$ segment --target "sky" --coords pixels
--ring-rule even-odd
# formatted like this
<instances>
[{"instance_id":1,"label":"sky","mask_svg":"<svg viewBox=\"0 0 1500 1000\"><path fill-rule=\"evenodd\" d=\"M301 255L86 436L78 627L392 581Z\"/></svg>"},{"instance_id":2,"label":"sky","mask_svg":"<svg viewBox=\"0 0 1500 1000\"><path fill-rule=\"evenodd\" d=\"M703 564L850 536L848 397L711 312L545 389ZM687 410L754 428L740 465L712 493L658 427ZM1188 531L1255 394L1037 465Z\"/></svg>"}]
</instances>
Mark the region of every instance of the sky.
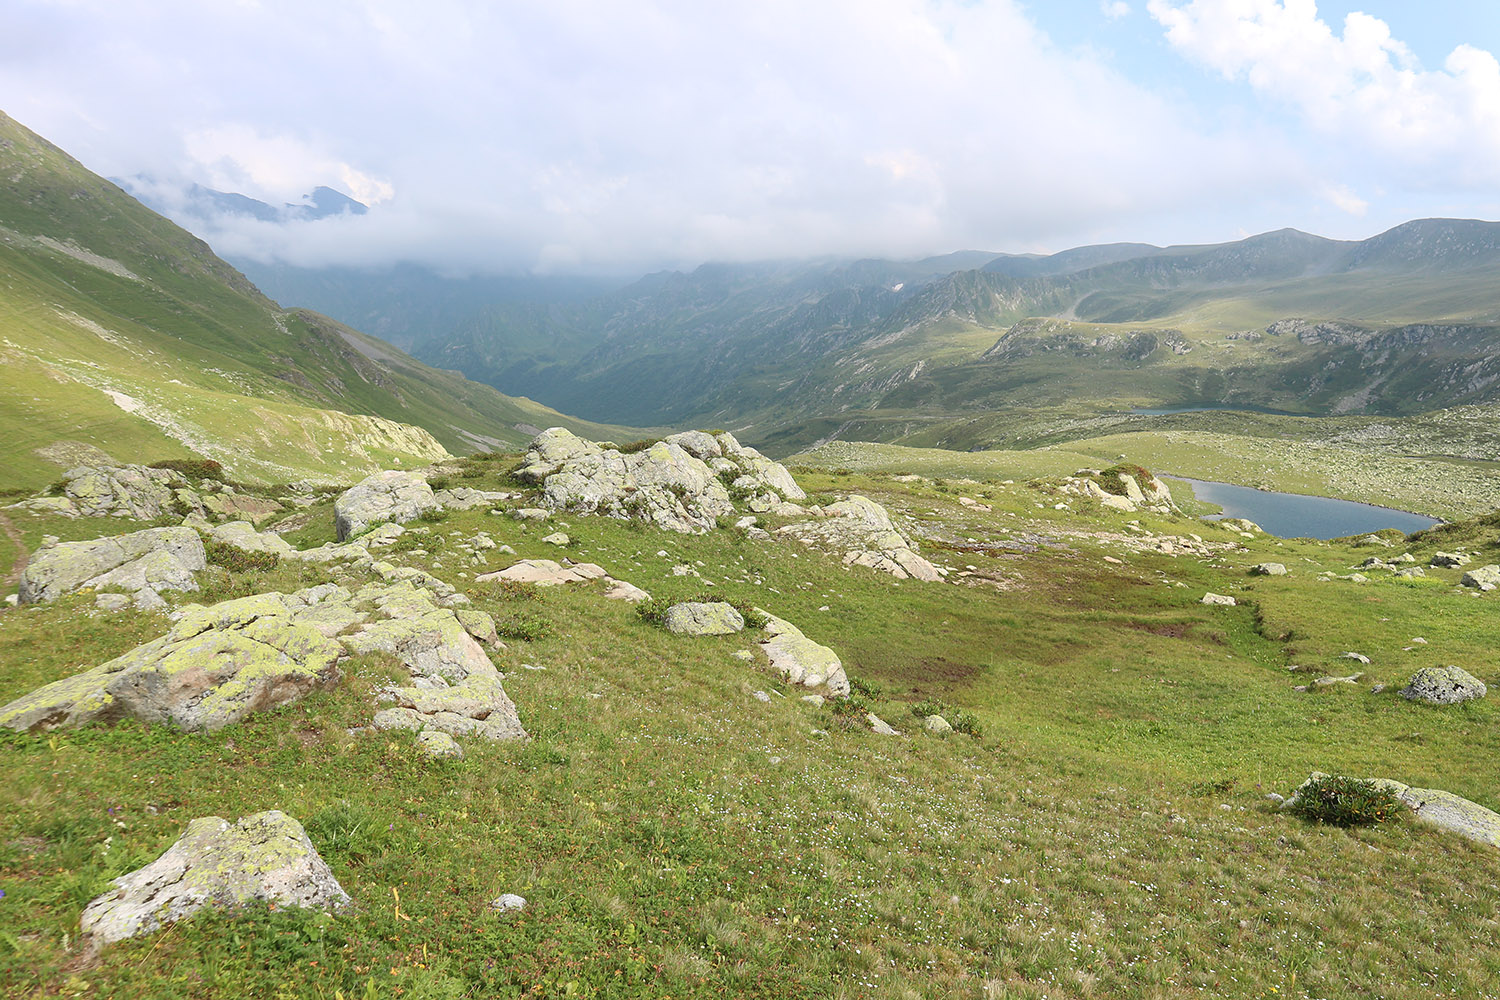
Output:
<instances>
[{"instance_id":1,"label":"sky","mask_svg":"<svg viewBox=\"0 0 1500 1000\"><path fill-rule=\"evenodd\" d=\"M422 263L449 273L625 274L723 260L854 256L915 257L964 249L1039 253L1122 239L1163 244L1218 242L1288 226L1337 238L1362 239L1414 217L1500 217L1500 4L1451 0L1342 2L1303 0L769 0L730 5L688 0L426 0L5 0L0 22L0 108L107 177L151 177L160 195L196 183L281 204L326 184L371 205L369 214L313 221L194 220L191 226L222 254L311 266Z\"/></svg>"}]
</instances>

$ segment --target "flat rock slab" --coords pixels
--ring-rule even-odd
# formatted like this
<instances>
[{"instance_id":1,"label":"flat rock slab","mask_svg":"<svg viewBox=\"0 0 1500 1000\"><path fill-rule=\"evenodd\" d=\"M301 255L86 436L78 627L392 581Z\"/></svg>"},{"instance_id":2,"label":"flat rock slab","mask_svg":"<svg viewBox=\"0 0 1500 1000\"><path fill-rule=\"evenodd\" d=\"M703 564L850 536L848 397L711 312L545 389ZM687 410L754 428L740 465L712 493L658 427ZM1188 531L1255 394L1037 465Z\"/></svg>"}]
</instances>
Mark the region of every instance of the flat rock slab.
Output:
<instances>
[{"instance_id":1,"label":"flat rock slab","mask_svg":"<svg viewBox=\"0 0 1500 1000\"><path fill-rule=\"evenodd\" d=\"M20 603L34 603L52 600L83 587L121 587L130 591L193 590L199 589L193 574L206 569L206 554L198 532L184 526L148 529L118 536L44 546L30 558L20 580Z\"/></svg>"},{"instance_id":2,"label":"flat rock slab","mask_svg":"<svg viewBox=\"0 0 1500 1000\"><path fill-rule=\"evenodd\" d=\"M112 881L113 889L90 902L81 916L81 931L93 948L160 929L208 907L238 907L255 901L308 908L340 909L351 901L296 820L279 811L267 811L239 819L232 824L216 815L193 820L181 838L153 863Z\"/></svg>"},{"instance_id":3,"label":"flat rock slab","mask_svg":"<svg viewBox=\"0 0 1500 1000\"><path fill-rule=\"evenodd\" d=\"M539 586L553 586L605 578L607 574L603 567L590 563L581 563L565 566L555 561L546 559L529 559L520 561L505 569L476 577L475 582L504 581L533 584Z\"/></svg>"},{"instance_id":4,"label":"flat rock slab","mask_svg":"<svg viewBox=\"0 0 1500 1000\"><path fill-rule=\"evenodd\" d=\"M247 552L267 553L286 558L295 556L297 550L281 537L273 532L259 532L250 522L239 520L227 522L210 528L208 533L213 541L230 545Z\"/></svg>"}]
</instances>

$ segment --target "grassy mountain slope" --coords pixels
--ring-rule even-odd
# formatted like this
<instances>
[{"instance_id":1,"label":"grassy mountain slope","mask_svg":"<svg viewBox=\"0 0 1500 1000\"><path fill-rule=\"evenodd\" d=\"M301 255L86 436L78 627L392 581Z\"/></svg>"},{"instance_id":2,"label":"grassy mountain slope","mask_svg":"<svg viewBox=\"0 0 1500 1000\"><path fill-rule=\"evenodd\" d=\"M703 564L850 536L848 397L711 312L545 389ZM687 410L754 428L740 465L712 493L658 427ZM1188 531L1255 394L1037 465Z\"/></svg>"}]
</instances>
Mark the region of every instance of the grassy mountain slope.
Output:
<instances>
[{"instance_id":1,"label":"grassy mountain slope","mask_svg":"<svg viewBox=\"0 0 1500 1000\"><path fill-rule=\"evenodd\" d=\"M835 649L859 690L846 708L815 707L761 666L735 658L752 636L670 636L594 586L498 588L464 577L558 551L540 538L556 528L471 511L417 527L425 544L388 557L449 579L516 636L492 654L532 739L514 744L467 740L461 761L426 758L410 734L369 730L377 690L402 678L389 657L353 657L339 686L208 735L134 723L31 735L0 733L1 992L8 996L605 997L1089 998L1490 996L1499 971L1500 852L1406 816L1354 831L1295 818L1270 803L1316 770L1393 778L1500 807L1495 697L1442 708L1409 703L1394 693L1419 666L1462 663L1487 680L1500 630L1494 600L1456 585L1460 571L1428 568L1426 578L1336 579L1366 558L1465 547L1482 563L1500 558L1493 518L1382 545L1248 537L1186 517L1115 513L1024 479L1050 473L1041 454L989 456L984 482L899 481L884 475L799 472L816 500L854 492L877 498L923 539L924 551L976 584L899 582L780 537L757 541L732 530L682 537L600 518L565 517L573 554L670 600L691 597L708 585L672 569L692 565L726 598L763 605ZM86 957L76 947L79 911L115 877L154 860L196 816L236 817L275 807L299 819L356 905L331 917L285 907L207 914ZM0 702L123 652L171 626L157 613L104 614L85 595L0 612ZM285 563L264 571L204 573L203 601L321 584L325 568ZM27 542L99 528L30 514L17 520ZM976 734L931 735L913 712L967 713ZM464 482L509 490L504 462L464 461ZM328 503L294 515L320 519L287 537L304 546L330 537ZM455 560L456 547L482 530L517 550ZM1218 547L1210 557L1158 551L1159 541L1195 533ZM503 891L526 897L525 910L499 916L487 904ZM1290 567L1284 577L1248 577L1246 567L1270 559ZM1363 671L1361 680L1303 693L1293 686ZM873 710L905 735L877 736L862 722ZM1204 591L1235 596L1237 607L1204 607Z\"/></svg>"},{"instance_id":2,"label":"grassy mountain slope","mask_svg":"<svg viewBox=\"0 0 1500 1000\"><path fill-rule=\"evenodd\" d=\"M531 427L569 421L549 409L429 367L323 317L282 310L200 241L149 210L10 118L0 116L0 346L0 416L10 430L0 448L5 487L43 484L56 476L59 466L101 450L121 462L199 454L220 460L238 477L280 480L430 460L445 453L512 444L529 437Z\"/></svg>"}]
</instances>

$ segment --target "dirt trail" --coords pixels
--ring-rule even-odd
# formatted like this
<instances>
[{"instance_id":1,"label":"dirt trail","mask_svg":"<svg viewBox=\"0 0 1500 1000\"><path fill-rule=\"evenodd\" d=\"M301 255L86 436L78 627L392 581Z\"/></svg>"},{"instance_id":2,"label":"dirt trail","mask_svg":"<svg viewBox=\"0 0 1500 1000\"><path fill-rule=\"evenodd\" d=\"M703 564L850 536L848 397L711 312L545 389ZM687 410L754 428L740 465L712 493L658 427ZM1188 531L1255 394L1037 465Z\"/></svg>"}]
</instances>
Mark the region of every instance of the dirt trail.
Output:
<instances>
[{"instance_id":1,"label":"dirt trail","mask_svg":"<svg viewBox=\"0 0 1500 1000\"><path fill-rule=\"evenodd\" d=\"M28 562L29 550L21 533L15 527L6 515L0 512L0 529L17 549L19 554L15 563L5 577L0 591L7 590L17 584Z\"/></svg>"}]
</instances>

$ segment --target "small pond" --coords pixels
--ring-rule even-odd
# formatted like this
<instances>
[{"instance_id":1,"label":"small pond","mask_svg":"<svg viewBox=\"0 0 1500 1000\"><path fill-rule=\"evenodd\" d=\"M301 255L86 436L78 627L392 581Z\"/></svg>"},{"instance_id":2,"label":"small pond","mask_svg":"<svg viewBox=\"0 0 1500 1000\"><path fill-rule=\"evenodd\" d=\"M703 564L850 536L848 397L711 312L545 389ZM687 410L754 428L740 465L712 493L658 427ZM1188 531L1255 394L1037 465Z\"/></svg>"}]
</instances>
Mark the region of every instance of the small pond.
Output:
<instances>
[{"instance_id":1,"label":"small pond","mask_svg":"<svg viewBox=\"0 0 1500 1000\"><path fill-rule=\"evenodd\" d=\"M1197 499L1222 506L1225 517L1247 518L1272 535L1285 538L1300 537L1327 539L1367 533L1391 527L1409 534L1438 524L1437 519L1414 513L1362 503L1316 496L1265 491L1237 485L1173 476L1169 478L1190 484Z\"/></svg>"}]
</instances>

